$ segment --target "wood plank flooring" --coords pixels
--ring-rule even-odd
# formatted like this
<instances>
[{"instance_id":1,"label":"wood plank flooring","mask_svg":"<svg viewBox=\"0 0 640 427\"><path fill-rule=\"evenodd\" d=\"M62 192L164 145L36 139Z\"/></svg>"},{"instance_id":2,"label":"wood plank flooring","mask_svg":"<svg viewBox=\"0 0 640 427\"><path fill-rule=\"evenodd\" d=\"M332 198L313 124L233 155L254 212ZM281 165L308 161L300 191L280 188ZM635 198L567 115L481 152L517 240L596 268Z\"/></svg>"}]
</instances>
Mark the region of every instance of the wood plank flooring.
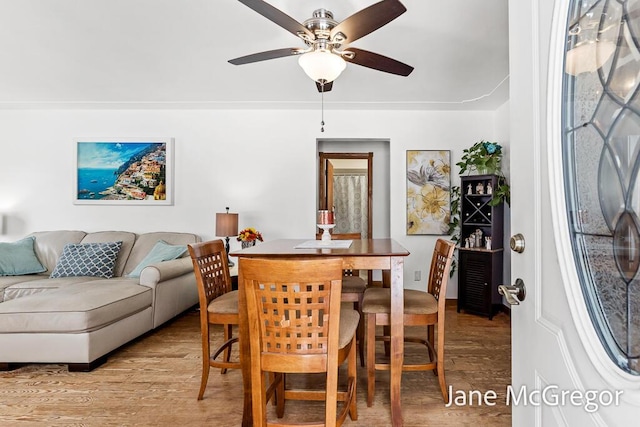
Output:
<instances>
[{"instance_id":1,"label":"wood plank flooring","mask_svg":"<svg viewBox=\"0 0 640 427\"><path fill-rule=\"evenodd\" d=\"M90 373L69 373L65 365L28 365L13 371L0 372L0 426L17 426L239 426L242 416L241 372L233 370L224 375L212 369L203 401L196 400L200 379L200 354L199 319L197 311L189 311L171 322L112 353L106 363ZM446 330L446 381L455 391L495 390L498 395L495 406L478 405L445 407L436 378L431 372L408 372L403 374L402 399L405 426L511 426L511 408L505 405L505 390L511 380L510 341L510 318L502 312L492 319L457 312L452 304L447 313ZM388 381L388 372L377 372L377 391L373 408L366 407L366 370L358 368L358 421L347 420L344 426L386 426L390 425ZM309 417L322 410L321 406L309 408L309 402L287 402L286 417ZM423 349L409 345L406 350L409 358Z\"/></svg>"}]
</instances>

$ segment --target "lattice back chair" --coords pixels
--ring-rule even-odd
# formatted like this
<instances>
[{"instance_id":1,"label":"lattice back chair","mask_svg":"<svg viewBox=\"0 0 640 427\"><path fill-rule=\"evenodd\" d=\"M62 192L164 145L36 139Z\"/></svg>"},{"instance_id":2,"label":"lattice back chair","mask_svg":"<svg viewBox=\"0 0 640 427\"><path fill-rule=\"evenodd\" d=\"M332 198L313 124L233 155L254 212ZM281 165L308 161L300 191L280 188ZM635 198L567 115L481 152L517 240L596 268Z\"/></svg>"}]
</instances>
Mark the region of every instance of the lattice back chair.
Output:
<instances>
[{"instance_id":1,"label":"lattice back chair","mask_svg":"<svg viewBox=\"0 0 640 427\"><path fill-rule=\"evenodd\" d=\"M455 243L442 239L438 239L435 245L431 262L427 291L404 289L404 307L403 324L407 326L427 326L426 338L405 336L404 342L424 344L428 350L429 361L425 363L403 365L403 371L432 370L438 377L439 383L444 401L448 402L448 394L446 385L444 368L445 312L446 292ZM386 288L369 288L365 293L363 301L363 311L366 317L367 341L367 401L368 407L372 405L375 392L375 370L389 370L389 363L376 363L375 350L375 340L389 342L389 336L376 336L375 332L378 325L390 326L390 290ZM437 325L437 344L434 340L434 329Z\"/></svg>"},{"instance_id":2,"label":"lattice back chair","mask_svg":"<svg viewBox=\"0 0 640 427\"><path fill-rule=\"evenodd\" d=\"M343 271L342 302L352 302L354 307L361 316L357 334L357 345L359 352L361 366L365 367L364 340L365 333L364 330L364 320L362 312L362 303L365 289L367 288L367 281L360 277L360 270L346 269ZM361 233L335 233L331 234L332 240L346 240L361 239ZM320 240L323 234L317 233L315 239Z\"/></svg>"},{"instance_id":3,"label":"lattice back chair","mask_svg":"<svg viewBox=\"0 0 640 427\"><path fill-rule=\"evenodd\" d=\"M238 306L238 291L232 291L227 254L222 239L188 245L188 249L192 259L198 288L202 345L202 367L201 384L197 400L202 400L208 380L210 367L220 368L223 375L229 368L240 369L240 361L231 361L231 353L234 343L238 342L238 337L233 337L233 325L238 325L239 321ZM221 325L223 329L223 342L211 353L211 329L212 325ZM222 352L222 359L217 358Z\"/></svg>"},{"instance_id":4,"label":"lattice back chair","mask_svg":"<svg viewBox=\"0 0 640 427\"><path fill-rule=\"evenodd\" d=\"M241 258L239 266L246 295L251 356L252 405L254 425L260 426L275 425L297 425L278 422L267 422L267 402L275 396L277 419L284 416L285 400L325 400L325 419L318 426L340 426L348 414L353 420L357 419L356 400L356 368L355 335L360 315L354 310L349 309L341 310L342 260L334 258L291 258L275 259ZM318 390L286 388L286 373L326 373L326 388ZM338 367L347 360L347 390L338 391ZM271 381L267 386L265 379L266 372ZM338 402L344 402L338 412Z\"/></svg>"}]
</instances>

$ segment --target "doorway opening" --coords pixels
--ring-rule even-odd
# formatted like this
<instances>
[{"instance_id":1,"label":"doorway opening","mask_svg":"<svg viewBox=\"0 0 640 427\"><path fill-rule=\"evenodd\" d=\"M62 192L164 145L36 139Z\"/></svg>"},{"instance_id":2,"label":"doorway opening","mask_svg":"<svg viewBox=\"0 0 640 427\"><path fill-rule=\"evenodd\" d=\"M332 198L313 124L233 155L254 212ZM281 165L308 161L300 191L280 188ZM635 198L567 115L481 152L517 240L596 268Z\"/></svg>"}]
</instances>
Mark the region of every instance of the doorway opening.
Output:
<instances>
[{"instance_id":1,"label":"doorway opening","mask_svg":"<svg viewBox=\"0 0 640 427\"><path fill-rule=\"evenodd\" d=\"M373 153L329 153L319 152L319 174L318 178L319 190L319 209L328 210L335 212L335 223L334 233L360 233L362 238L369 238L372 233L372 189Z\"/></svg>"},{"instance_id":2,"label":"doorway opening","mask_svg":"<svg viewBox=\"0 0 640 427\"><path fill-rule=\"evenodd\" d=\"M322 198L321 191L320 152L328 158L335 154L337 159L345 159L344 154L363 156L364 159L368 159L369 153L373 153L371 163L367 168L366 174L371 187L370 195L367 195L369 207L368 209L369 223L366 230L366 238L390 238L390 141L386 139L317 139L317 145L318 167L317 171L318 180L316 188L317 194L317 209L322 209ZM334 207L329 205L328 209Z\"/></svg>"}]
</instances>

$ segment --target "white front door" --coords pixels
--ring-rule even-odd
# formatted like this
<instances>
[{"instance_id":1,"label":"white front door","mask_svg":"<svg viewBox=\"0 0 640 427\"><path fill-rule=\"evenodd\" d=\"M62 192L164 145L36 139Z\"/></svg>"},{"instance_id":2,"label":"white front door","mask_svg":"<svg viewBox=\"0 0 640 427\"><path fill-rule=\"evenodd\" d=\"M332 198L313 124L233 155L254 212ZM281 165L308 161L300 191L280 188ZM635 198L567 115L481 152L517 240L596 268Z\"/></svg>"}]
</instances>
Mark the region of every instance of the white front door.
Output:
<instances>
[{"instance_id":1,"label":"white front door","mask_svg":"<svg viewBox=\"0 0 640 427\"><path fill-rule=\"evenodd\" d=\"M523 253L511 253L512 282L521 277L527 287L526 299L519 305L512 306L512 386L508 393L513 415L513 426L623 426L640 425L640 378L624 372L615 365L606 354L590 321L575 275L566 219L560 155L561 134L560 117L561 105L562 57L569 0L509 0L510 42L510 110L511 232L523 234L527 242Z\"/></svg>"}]
</instances>

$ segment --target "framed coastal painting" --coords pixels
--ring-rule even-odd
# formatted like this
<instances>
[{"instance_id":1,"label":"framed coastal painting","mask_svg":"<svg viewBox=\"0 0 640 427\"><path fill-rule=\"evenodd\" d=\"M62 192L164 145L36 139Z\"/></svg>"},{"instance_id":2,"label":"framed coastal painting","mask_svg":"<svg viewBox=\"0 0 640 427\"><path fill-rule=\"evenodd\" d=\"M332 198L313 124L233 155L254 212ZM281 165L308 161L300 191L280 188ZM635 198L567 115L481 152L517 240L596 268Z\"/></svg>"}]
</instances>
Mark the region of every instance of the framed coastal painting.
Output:
<instances>
[{"instance_id":1,"label":"framed coastal painting","mask_svg":"<svg viewBox=\"0 0 640 427\"><path fill-rule=\"evenodd\" d=\"M406 235L444 235L448 234L450 218L450 188L451 184L450 169L450 150L407 150L406 167L407 190L406 223Z\"/></svg>"},{"instance_id":2,"label":"framed coastal painting","mask_svg":"<svg viewBox=\"0 0 640 427\"><path fill-rule=\"evenodd\" d=\"M173 138L80 138L75 140L75 173L74 204L121 205L173 205Z\"/></svg>"}]
</instances>

